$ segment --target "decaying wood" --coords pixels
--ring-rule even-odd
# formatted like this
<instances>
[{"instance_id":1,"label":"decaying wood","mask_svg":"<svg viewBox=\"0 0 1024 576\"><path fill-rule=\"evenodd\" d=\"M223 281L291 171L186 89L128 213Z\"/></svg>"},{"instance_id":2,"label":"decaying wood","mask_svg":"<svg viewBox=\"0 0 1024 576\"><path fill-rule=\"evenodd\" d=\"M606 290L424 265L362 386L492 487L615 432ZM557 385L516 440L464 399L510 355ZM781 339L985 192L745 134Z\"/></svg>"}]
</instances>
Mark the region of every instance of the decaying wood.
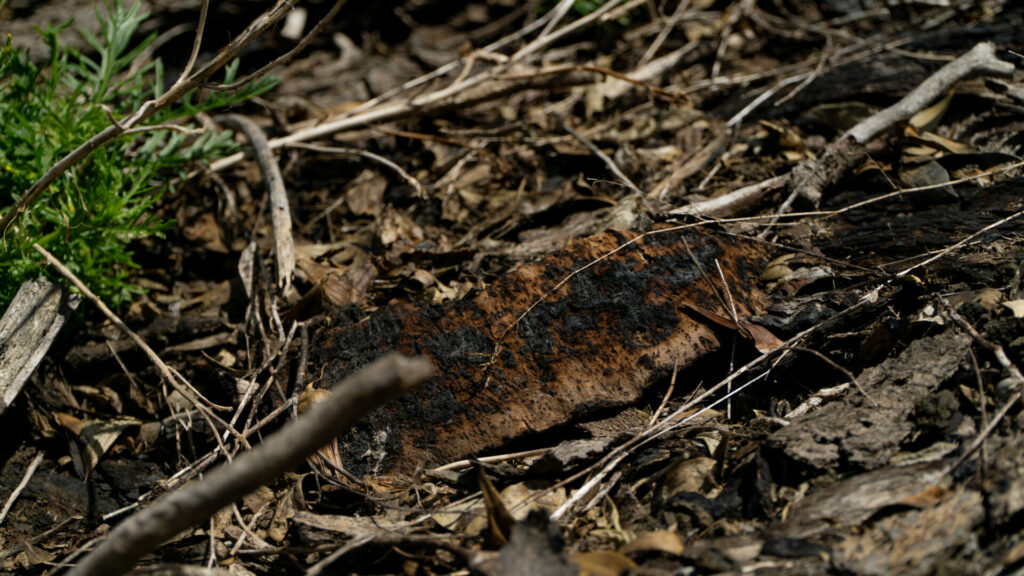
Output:
<instances>
[{"instance_id":1,"label":"decaying wood","mask_svg":"<svg viewBox=\"0 0 1024 576\"><path fill-rule=\"evenodd\" d=\"M313 361L324 366L325 381L332 382L390 349L431 358L439 376L390 407L373 413L342 441L345 466L354 473L410 472L420 467L434 467L499 446L521 434L544 430L594 410L625 404L639 397L653 376L668 375L675 364L686 366L719 348L718 326L693 310L718 310L721 317L730 317L715 295L723 292L720 281L706 277L700 269L714 273L716 260L720 263L740 316L756 313L767 305L757 279L767 254L760 246L681 229L662 229L558 284L573 272L617 249L637 233L608 232L580 240L536 263L524 265L473 298L440 306L389 305L361 324L331 329L319 335Z\"/></svg>"},{"instance_id":2,"label":"decaying wood","mask_svg":"<svg viewBox=\"0 0 1024 576\"><path fill-rule=\"evenodd\" d=\"M14 401L28 378L42 359L67 319L73 314L81 299L79 295L71 295L66 289L52 284L43 277L21 286L0 321L0 415Z\"/></svg>"},{"instance_id":3,"label":"decaying wood","mask_svg":"<svg viewBox=\"0 0 1024 576\"><path fill-rule=\"evenodd\" d=\"M786 520L772 528L770 534L775 535L783 534L792 538L807 538L821 533L836 525L858 526L882 508L896 505L927 488L941 481L943 473L941 463L929 462L907 466L886 467L835 483L800 501Z\"/></svg>"},{"instance_id":4,"label":"decaying wood","mask_svg":"<svg viewBox=\"0 0 1024 576\"><path fill-rule=\"evenodd\" d=\"M829 403L773 434L769 442L795 461L819 468L827 468L843 461L869 470L888 464L907 438L925 417L921 412L925 403L935 411L949 410L942 405L949 400L943 396L934 396L940 385L954 374L967 354L971 339L950 330L938 335L914 341L902 355L862 372L857 379L878 405L874 405L855 390L847 390L846 401ZM932 419L940 419L938 412Z\"/></svg>"},{"instance_id":5,"label":"decaying wood","mask_svg":"<svg viewBox=\"0 0 1024 576\"><path fill-rule=\"evenodd\" d=\"M69 576L121 574L130 568L138 559L175 534L205 519L221 508L297 466L333 438L342 433L365 413L403 394L430 376L432 369L428 362L390 353L340 382L329 399L319 402L305 414L265 440L261 445L214 470L205 477L160 499L151 506L124 521L108 534L99 547L68 572Z\"/></svg>"}]
</instances>

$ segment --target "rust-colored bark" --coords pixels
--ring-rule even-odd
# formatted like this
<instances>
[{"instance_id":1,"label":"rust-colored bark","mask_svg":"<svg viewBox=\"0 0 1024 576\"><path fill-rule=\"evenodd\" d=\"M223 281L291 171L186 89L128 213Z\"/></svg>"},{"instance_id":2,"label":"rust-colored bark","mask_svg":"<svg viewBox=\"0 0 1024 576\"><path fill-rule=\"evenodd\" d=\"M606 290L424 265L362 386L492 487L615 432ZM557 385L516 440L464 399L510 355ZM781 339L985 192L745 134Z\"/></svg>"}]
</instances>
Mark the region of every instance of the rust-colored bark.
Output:
<instances>
[{"instance_id":1,"label":"rust-colored bark","mask_svg":"<svg viewBox=\"0 0 1024 576\"><path fill-rule=\"evenodd\" d=\"M357 325L333 328L318 335L315 360L325 365L325 379L329 384L391 349L432 359L437 376L395 403L368 416L340 443L346 467L357 473L411 472L419 467L431 467L494 448L524 433L544 430L598 409L636 401L654 375L667 373L677 361L683 367L719 348L718 327L691 309L692 304L727 315L709 284L723 292L714 263L719 261L740 315L762 312L766 299L756 285L766 254L760 246L686 229L655 232L582 272L549 295L502 337L497 354L495 344L512 322L569 274L636 237L635 232L609 232L582 239L538 262L523 265L474 297L444 305L417 308L405 303L392 304ZM703 277L690 253L712 280Z\"/></svg>"}]
</instances>

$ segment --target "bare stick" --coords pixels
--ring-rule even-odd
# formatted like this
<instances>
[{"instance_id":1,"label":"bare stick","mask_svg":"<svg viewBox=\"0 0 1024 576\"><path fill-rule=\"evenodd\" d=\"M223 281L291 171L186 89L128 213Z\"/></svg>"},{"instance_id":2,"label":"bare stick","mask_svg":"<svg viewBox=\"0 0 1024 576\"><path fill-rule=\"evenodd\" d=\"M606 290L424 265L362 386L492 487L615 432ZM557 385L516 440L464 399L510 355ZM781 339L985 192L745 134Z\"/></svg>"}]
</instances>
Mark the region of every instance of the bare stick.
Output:
<instances>
[{"instance_id":1,"label":"bare stick","mask_svg":"<svg viewBox=\"0 0 1024 576\"><path fill-rule=\"evenodd\" d=\"M846 383L833 387L820 389L810 397L795 408L783 416L782 420L787 427L790 420L808 413L822 404L825 400L842 396L850 387L850 383Z\"/></svg>"},{"instance_id":2,"label":"bare stick","mask_svg":"<svg viewBox=\"0 0 1024 576\"><path fill-rule=\"evenodd\" d=\"M962 80L977 75L1008 76L1014 73L1014 64L996 58L994 44L990 42L983 42L976 45L968 52L942 67L898 102L862 121L849 130L843 137L850 138L862 145L897 123L908 119L941 97Z\"/></svg>"},{"instance_id":3,"label":"bare stick","mask_svg":"<svg viewBox=\"0 0 1024 576\"><path fill-rule=\"evenodd\" d=\"M277 264L277 282L286 298L291 290L295 265L294 242L292 234L292 222L288 198L279 166L273 156L264 133L251 119L235 114L226 114L215 117L216 121L240 130L249 140L255 151L270 201L272 226L275 244L275 257Z\"/></svg>"},{"instance_id":4,"label":"bare stick","mask_svg":"<svg viewBox=\"0 0 1024 576\"><path fill-rule=\"evenodd\" d=\"M817 206L825 188L833 184L863 157L865 145L886 130L907 119L942 96L962 80L977 75L1007 76L1013 73L1015 65L998 59L995 55L995 45L990 42L982 42L960 57L942 67L895 104L859 123L830 145L820 159L802 162L792 170L794 189L792 198L800 197Z\"/></svg>"},{"instance_id":5,"label":"bare stick","mask_svg":"<svg viewBox=\"0 0 1024 576\"><path fill-rule=\"evenodd\" d=\"M708 217L725 216L736 214L757 203L770 192L783 187L789 182L790 178L788 174L784 174L754 184L748 185L723 195L670 210L668 214L679 215L687 215Z\"/></svg>"},{"instance_id":6,"label":"bare stick","mask_svg":"<svg viewBox=\"0 0 1024 576\"><path fill-rule=\"evenodd\" d=\"M330 398L317 404L298 419L288 424L256 448L238 457L231 464L219 466L204 478L158 500L151 506L127 519L113 529L98 547L68 572L69 576L84 576L121 574L131 568L137 560L177 533L204 520L212 513L297 466L327 442L348 430L364 414L404 393L432 375L432 366L428 360L388 354L336 385Z\"/></svg>"}]
</instances>

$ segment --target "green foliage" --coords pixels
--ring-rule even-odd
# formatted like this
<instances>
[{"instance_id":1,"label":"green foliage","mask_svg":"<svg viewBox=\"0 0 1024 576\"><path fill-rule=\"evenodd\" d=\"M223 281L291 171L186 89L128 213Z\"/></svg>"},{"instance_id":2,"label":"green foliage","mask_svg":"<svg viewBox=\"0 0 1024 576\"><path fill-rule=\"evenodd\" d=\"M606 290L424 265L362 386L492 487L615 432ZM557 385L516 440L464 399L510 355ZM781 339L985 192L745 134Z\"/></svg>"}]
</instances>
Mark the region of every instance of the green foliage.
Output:
<instances>
[{"instance_id":1,"label":"green foliage","mask_svg":"<svg viewBox=\"0 0 1024 576\"><path fill-rule=\"evenodd\" d=\"M596 10L606 3L606 0L575 0L573 4L573 10L582 15L586 15Z\"/></svg>"},{"instance_id":2,"label":"green foliage","mask_svg":"<svg viewBox=\"0 0 1024 576\"><path fill-rule=\"evenodd\" d=\"M135 265L129 245L132 240L148 236L161 236L168 224L150 215L150 209L159 201L171 178L184 175L191 164L213 160L236 150L229 133L202 132L199 136L163 129L123 136L66 171L32 204L0 242L0 310L4 310L22 282L48 272L42 259L30 246L37 242L60 259L108 304L118 307L141 289L126 281ZM139 11L138 2L127 8L115 0L100 15L101 29L98 36L86 31L78 32L96 53L93 58L59 42L59 34L72 23L39 31L51 50L46 66L34 65L27 52L13 47L10 36L0 48L0 203L0 216L10 209L20 196L59 159L111 124L108 112L118 119L134 112L146 101L161 94L165 82L160 60L138 66L137 59L155 38L155 33L132 47L132 38L148 15ZM155 115L146 125L165 124L201 112L230 105L270 89L277 81L267 78L232 94L217 93L200 103L192 92L178 104ZM232 81L238 63L225 69L226 81Z\"/></svg>"},{"instance_id":3,"label":"green foliage","mask_svg":"<svg viewBox=\"0 0 1024 576\"><path fill-rule=\"evenodd\" d=\"M573 12L581 16L585 16L597 10L606 4L609 0L574 0L572 7ZM540 13L548 12L558 4L558 0L550 0L537 6L537 11ZM628 26L630 22L629 16L622 16L615 21L624 26Z\"/></svg>"}]
</instances>

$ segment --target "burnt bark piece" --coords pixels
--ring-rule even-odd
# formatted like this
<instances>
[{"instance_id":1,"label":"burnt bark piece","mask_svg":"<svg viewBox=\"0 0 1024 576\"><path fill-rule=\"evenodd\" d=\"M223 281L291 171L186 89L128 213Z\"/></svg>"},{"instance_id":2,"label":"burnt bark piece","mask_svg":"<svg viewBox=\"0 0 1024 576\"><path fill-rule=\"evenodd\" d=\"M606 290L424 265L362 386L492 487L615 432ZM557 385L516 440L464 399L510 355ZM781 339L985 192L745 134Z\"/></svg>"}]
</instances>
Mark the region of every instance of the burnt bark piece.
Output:
<instances>
[{"instance_id":1,"label":"burnt bark piece","mask_svg":"<svg viewBox=\"0 0 1024 576\"><path fill-rule=\"evenodd\" d=\"M317 374L322 366L326 387L391 349L431 358L437 376L389 407L370 414L340 442L345 466L354 473L410 473L492 449L524 433L542 431L598 409L626 404L638 398L654 375L667 373L676 361L683 367L719 348L719 340L706 319L690 311L691 303L729 316L716 299L712 287L691 258L691 252L722 292L715 270L715 259L720 263L740 316L763 311L767 300L756 284L766 256L763 247L692 231L660 229L581 272L538 303L509 331L507 327L570 274L638 236L633 232L606 232L577 241L537 263L522 265L473 298L438 306L389 305L360 324L329 329L317 335L313 359Z\"/></svg>"}]
</instances>

